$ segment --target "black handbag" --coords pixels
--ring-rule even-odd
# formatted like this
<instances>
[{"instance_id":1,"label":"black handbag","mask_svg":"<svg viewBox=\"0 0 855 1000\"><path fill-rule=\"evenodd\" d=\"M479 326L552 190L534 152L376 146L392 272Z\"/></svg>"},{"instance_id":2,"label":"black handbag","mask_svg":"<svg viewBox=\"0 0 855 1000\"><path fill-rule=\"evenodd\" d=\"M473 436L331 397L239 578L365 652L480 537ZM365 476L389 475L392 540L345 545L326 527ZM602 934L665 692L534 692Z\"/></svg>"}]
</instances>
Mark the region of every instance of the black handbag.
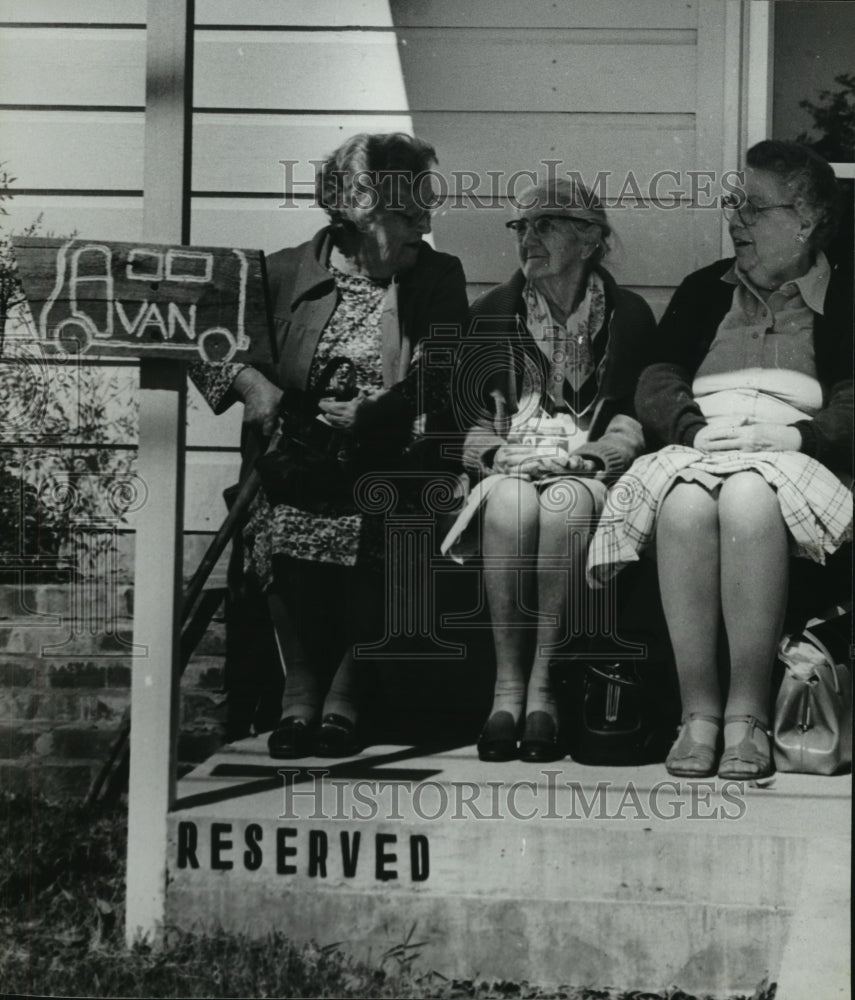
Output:
<instances>
[{"instance_id":1,"label":"black handbag","mask_svg":"<svg viewBox=\"0 0 855 1000\"><path fill-rule=\"evenodd\" d=\"M567 749L573 758L584 764L627 766L665 761L681 714L676 674L654 566L649 560L640 560L619 573L611 599L613 620L589 636L573 640L572 655L554 659L550 665L551 682L558 704Z\"/></svg>"},{"instance_id":2,"label":"black handbag","mask_svg":"<svg viewBox=\"0 0 855 1000\"><path fill-rule=\"evenodd\" d=\"M582 661L567 665L558 677L553 677L553 687L558 696L563 728L571 757L582 764L623 766L650 763L664 758L667 735L660 706L656 702L655 692L660 685L648 675L652 665L646 661L641 667L644 677L633 662L609 661Z\"/></svg>"},{"instance_id":3,"label":"black handbag","mask_svg":"<svg viewBox=\"0 0 855 1000\"><path fill-rule=\"evenodd\" d=\"M267 499L272 506L284 504L317 514L331 513L344 514L356 510L353 495L353 486L360 467L358 446L350 435L329 425L322 417L318 404L322 398L346 401L356 396L356 375L353 363L347 358L334 358L327 363L313 389L308 392L289 388L283 394L280 410L282 432L278 449L257 459L256 465Z\"/></svg>"}]
</instances>

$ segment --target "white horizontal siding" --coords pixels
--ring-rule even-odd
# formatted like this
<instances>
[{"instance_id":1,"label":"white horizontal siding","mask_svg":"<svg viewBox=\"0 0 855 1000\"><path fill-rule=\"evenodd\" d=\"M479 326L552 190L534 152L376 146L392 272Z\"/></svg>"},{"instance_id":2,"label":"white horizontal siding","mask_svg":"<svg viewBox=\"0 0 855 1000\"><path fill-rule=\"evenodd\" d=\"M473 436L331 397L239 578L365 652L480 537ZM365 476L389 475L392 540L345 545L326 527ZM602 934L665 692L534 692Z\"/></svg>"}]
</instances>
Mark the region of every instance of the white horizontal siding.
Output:
<instances>
[{"instance_id":1,"label":"white horizontal siding","mask_svg":"<svg viewBox=\"0 0 855 1000\"><path fill-rule=\"evenodd\" d=\"M270 253L285 246L298 244L308 239L328 221L322 210L311 203L296 202L293 206L283 208L281 199L256 199L238 202L228 198L196 198L193 202L191 217L191 237L193 242L203 245L212 240L211 245L247 245L247 239L251 240L253 246Z\"/></svg>"},{"instance_id":2,"label":"white horizontal siding","mask_svg":"<svg viewBox=\"0 0 855 1000\"><path fill-rule=\"evenodd\" d=\"M692 33L680 32L671 44L668 33L647 33L642 43L633 42L633 32L602 32L593 37L571 31L530 29L510 34L499 29L462 29L449 33L436 29L412 29L394 32L196 30L194 97L196 108L251 108L271 110L347 109L391 112L453 110L459 111L692 112L695 107L696 51ZM143 107L144 101L145 32L141 29L74 29L0 28L0 50L15 56L3 60L0 76L1 104L72 105ZM407 88L395 72L400 51Z\"/></svg>"},{"instance_id":3,"label":"white horizontal siding","mask_svg":"<svg viewBox=\"0 0 855 1000\"><path fill-rule=\"evenodd\" d=\"M302 0L196 0L196 23L201 26L210 25L227 26L239 24L244 25L281 27L303 26L309 28L320 26L351 26L359 28L389 27L393 24L387 0L313 0L309 3Z\"/></svg>"},{"instance_id":4,"label":"white horizontal siding","mask_svg":"<svg viewBox=\"0 0 855 1000\"><path fill-rule=\"evenodd\" d=\"M626 175L614 167L631 155L632 172L646 192L660 170L680 171L682 182L664 176L658 188L664 198L673 190L689 193L685 175L696 163L694 115L575 114L571 112L481 113L422 112L417 115L418 133L433 143L440 154L440 171L452 191L453 172L475 171L480 177L477 193L506 192L506 178L543 160L560 160L559 170L575 170L592 182L600 171L607 171L606 197L618 197ZM306 114L196 113L193 125L193 188L195 192L287 194L305 198L313 193L313 163L356 132L407 130L413 123L410 115ZM51 191L142 191L143 112L105 112L90 110L0 110L0 134L3 138L3 154L19 179L13 187ZM486 174L487 169L502 175L494 184ZM44 149L60 149L60 156L44 156ZM289 172L281 165L281 159L297 163ZM510 128L515 141L507 142Z\"/></svg>"},{"instance_id":5,"label":"white horizontal siding","mask_svg":"<svg viewBox=\"0 0 855 1000\"><path fill-rule=\"evenodd\" d=\"M517 0L394 0L390 4L383 0L284 0L195 0L197 25L318 26L388 27L393 24L401 26L565 27L596 28L625 27L628 23L637 28L692 28L697 22L697 0L678 2L669 0L598 0L528 0L523 5ZM0 22L140 24L146 21L146 0L11 0L0 0Z\"/></svg>"},{"instance_id":6,"label":"white horizontal siding","mask_svg":"<svg viewBox=\"0 0 855 1000\"><path fill-rule=\"evenodd\" d=\"M281 198L238 201L227 198L194 199L191 216L191 240L195 245L233 246L272 252L279 248L307 240L326 220L324 212L310 204L298 203L293 207L282 208ZM71 197L26 195L17 197L9 204L7 222L11 229L19 230L38 215L42 215L44 232L60 236L75 234L82 238L125 241L142 239L143 198L130 196L83 196Z\"/></svg>"},{"instance_id":7,"label":"white horizontal siding","mask_svg":"<svg viewBox=\"0 0 855 1000\"><path fill-rule=\"evenodd\" d=\"M198 108L331 109L373 110L395 112L431 110L484 111L564 111L689 112L694 110L695 49L693 32L649 32L640 45L631 31L602 31L593 35L566 30L528 29L510 33L499 29L461 29L450 32L429 28L411 28L394 32L270 32L198 30L196 36L195 104ZM388 64L401 56L407 91L388 73ZM318 73L323 75L324 86L317 87Z\"/></svg>"},{"instance_id":8,"label":"white horizontal siding","mask_svg":"<svg viewBox=\"0 0 855 1000\"><path fill-rule=\"evenodd\" d=\"M696 46L693 32L634 32L629 29L588 33L563 29L523 29L511 32L500 29L462 29L451 31L402 28L400 53L412 111L440 110L469 111L567 111L597 113L694 112L695 105Z\"/></svg>"},{"instance_id":9,"label":"white horizontal siding","mask_svg":"<svg viewBox=\"0 0 855 1000\"><path fill-rule=\"evenodd\" d=\"M70 2L66 0L0 0L0 22L53 24L64 23L144 24L146 20L146 0L89 0Z\"/></svg>"},{"instance_id":10,"label":"white horizontal siding","mask_svg":"<svg viewBox=\"0 0 855 1000\"><path fill-rule=\"evenodd\" d=\"M0 105L83 105L143 108L145 101L145 30L132 28L110 29L74 27L61 29L19 28L0 28L0 51L4 55L0 67Z\"/></svg>"},{"instance_id":11,"label":"white horizontal siding","mask_svg":"<svg viewBox=\"0 0 855 1000\"><path fill-rule=\"evenodd\" d=\"M194 117L193 191L219 192L295 194L299 197L312 196L314 187L314 168L311 164L329 154L348 137L361 132L412 131L413 124L410 115L360 115L338 111L328 114L233 114L197 113ZM279 160L297 161L289 175ZM285 183L289 176L298 183L296 189Z\"/></svg>"},{"instance_id":12,"label":"white horizontal siding","mask_svg":"<svg viewBox=\"0 0 855 1000\"><path fill-rule=\"evenodd\" d=\"M3 225L13 231L18 231L41 214L43 221L43 234L59 236L77 235L81 237L107 240L132 241L142 238L142 197L73 195L65 196L18 195L4 205L8 214Z\"/></svg>"},{"instance_id":13,"label":"white horizontal siding","mask_svg":"<svg viewBox=\"0 0 855 1000\"><path fill-rule=\"evenodd\" d=\"M395 33L379 31L349 32L334 31L300 32L214 31L199 29L196 33L194 87L194 103L197 108L237 108L318 110L323 109L375 110L400 113L407 111L407 97L398 67L397 44Z\"/></svg>"},{"instance_id":14,"label":"white horizontal siding","mask_svg":"<svg viewBox=\"0 0 855 1000\"><path fill-rule=\"evenodd\" d=\"M559 2L551 0L482 0L392 0L391 7L395 24L401 26L511 28L579 28L690 29L696 27L698 14L698 0L642 0L574 0Z\"/></svg>"},{"instance_id":15,"label":"white horizontal siding","mask_svg":"<svg viewBox=\"0 0 855 1000\"><path fill-rule=\"evenodd\" d=\"M607 170L606 197L616 199L630 170L646 195L650 179L663 170L680 171L680 184L664 178L660 194L679 189L687 200L686 171L722 165L723 2L659 0L528 0L314 0L197 0L192 227L193 243L274 250L307 239L326 219L309 201L312 164L356 131L414 130L437 145L443 175L469 170L477 177L479 193L505 195L505 180L490 181L489 171L507 175L535 168L547 157L590 181ZM21 193L9 205L6 227L20 228L42 210L46 232L116 240L141 239L145 31L145 0L0 0L0 125L4 157ZM713 259L721 228L715 211L609 207L620 246L609 265L621 281L641 292L660 315L675 285L688 271ZM191 388L188 428L187 529L204 533L214 529L225 512L219 493L236 478L240 406L215 419ZM435 244L462 257L473 294L507 277L517 264L514 244L504 229L505 211L448 205L435 219ZM298 187L289 189L280 160L294 160ZM297 194L297 207L282 207L284 197Z\"/></svg>"},{"instance_id":16,"label":"white horizontal siding","mask_svg":"<svg viewBox=\"0 0 855 1000\"><path fill-rule=\"evenodd\" d=\"M318 25L341 26L350 25L386 27L392 24L388 3L383 0L314 0L309 4L302 0L196 0L196 25L235 25L314 26ZM57 23L78 24L93 23L116 24L144 24L146 20L146 0L16 0L0 0L0 22L35 23L48 24Z\"/></svg>"},{"instance_id":17,"label":"white horizontal siding","mask_svg":"<svg viewBox=\"0 0 855 1000\"><path fill-rule=\"evenodd\" d=\"M573 111L551 112L531 110L520 113L450 112L420 112L413 114L417 132L435 144L440 156L440 172L447 177L455 172L475 170L482 179L481 188L488 191L493 185L485 171L501 172L497 183L501 194L506 194L505 179L522 170L530 170L545 160L560 161L557 171L577 171L591 183L600 171L608 172L605 188L606 197L618 197L629 167L646 188L653 177L665 167L684 173L695 165L694 115L610 113L580 114ZM663 194L674 185L663 180L661 188Z\"/></svg>"},{"instance_id":18,"label":"white horizontal siding","mask_svg":"<svg viewBox=\"0 0 855 1000\"><path fill-rule=\"evenodd\" d=\"M106 112L91 110L0 110L0 133L3 143L3 156L16 180L12 189L52 191L83 191L142 190L144 112ZM56 150L58 155L49 155L50 150Z\"/></svg>"}]
</instances>

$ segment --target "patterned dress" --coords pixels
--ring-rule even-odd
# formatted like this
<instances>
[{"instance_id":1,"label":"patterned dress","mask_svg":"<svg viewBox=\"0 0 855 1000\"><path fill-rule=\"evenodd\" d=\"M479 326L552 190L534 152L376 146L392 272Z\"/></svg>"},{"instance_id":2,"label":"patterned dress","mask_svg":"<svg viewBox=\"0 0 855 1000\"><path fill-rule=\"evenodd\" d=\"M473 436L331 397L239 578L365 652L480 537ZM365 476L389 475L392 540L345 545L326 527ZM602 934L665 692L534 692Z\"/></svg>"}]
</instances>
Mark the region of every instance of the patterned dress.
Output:
<instances>
[{"instance_id":1,"label":"patterned dress","mask_svg":"<svg viewBox=\"0 0 855 1000\"><path fill-rule=\"evenodd\" d=\"M366 525L365 515L349 513L319 515L282 504L272 508L261 490L252 505L250 517L244 532L247 570L255 574L264 588L272 582L273 556L283 556L310 561L352 566L376 551L376 532ZM330 266L341 299L319 342L309 375L309 388L315 388L325 367L332 358L348 358L355 367L358 388L371 392L383 389L381 363L380 319L388 286L365 277L348 275Z\"/></svg>"}]
</instances>

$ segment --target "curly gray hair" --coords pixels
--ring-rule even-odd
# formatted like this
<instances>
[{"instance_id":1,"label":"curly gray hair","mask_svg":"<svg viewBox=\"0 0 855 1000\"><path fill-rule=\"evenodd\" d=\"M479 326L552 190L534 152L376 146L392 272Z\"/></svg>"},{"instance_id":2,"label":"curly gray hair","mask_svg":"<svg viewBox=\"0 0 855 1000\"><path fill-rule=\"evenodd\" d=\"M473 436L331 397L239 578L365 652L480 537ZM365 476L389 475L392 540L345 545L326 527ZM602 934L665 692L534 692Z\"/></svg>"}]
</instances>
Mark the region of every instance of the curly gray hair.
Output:
<instances>
[{"instance_id":1,"label":"curly gray hair","mask_svg":"<svg viewBox=\"0 0 855 1000\"><path fill-rule=\"evenodd\" d=\"M325 210L334 226L358 225L360 219L378 208L398 206L402 195L415 198L419 207L430 208L429 204L420 204L421 182L429 182L429 173L438 161L434 147L424 140L401 132L380 134L361 133L353 136L336 149L321 165L316 176L316 198L321 207Z\"/></svg>"}]
</instances>

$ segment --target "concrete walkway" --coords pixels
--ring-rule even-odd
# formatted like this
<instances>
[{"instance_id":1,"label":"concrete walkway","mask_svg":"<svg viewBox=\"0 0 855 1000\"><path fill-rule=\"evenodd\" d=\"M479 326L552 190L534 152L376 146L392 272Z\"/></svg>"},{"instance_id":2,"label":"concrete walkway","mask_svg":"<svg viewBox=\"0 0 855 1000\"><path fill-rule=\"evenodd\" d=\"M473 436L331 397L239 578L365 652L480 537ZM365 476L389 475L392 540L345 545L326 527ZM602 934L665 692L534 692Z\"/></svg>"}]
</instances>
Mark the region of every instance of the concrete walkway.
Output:
<instances>
[{"instance_id":1,"label":"concrete walkway","mask_svg":"<svg viewBox=\"0 0 855 1000\"><path fill-rule=\"evenodd\" d=\"M355 759L273 762L267 755L264 737L228 746L179 782L179 801L170 821L168 923L185 927L215 925L259 936L275 928L295 939L339 943L350 952L375 961L409 939L417 968L456 977L658 990L675 985L700 993L752 992L761 979L780 980L779 1000L821 1000L847 997L851 778L778 775L760 788L716 780L688 782L670 779L661 765L630 768L586 767L568 760L553 764L483 764L472 747L373 746Z\"/></svg>"}]
</instances>

